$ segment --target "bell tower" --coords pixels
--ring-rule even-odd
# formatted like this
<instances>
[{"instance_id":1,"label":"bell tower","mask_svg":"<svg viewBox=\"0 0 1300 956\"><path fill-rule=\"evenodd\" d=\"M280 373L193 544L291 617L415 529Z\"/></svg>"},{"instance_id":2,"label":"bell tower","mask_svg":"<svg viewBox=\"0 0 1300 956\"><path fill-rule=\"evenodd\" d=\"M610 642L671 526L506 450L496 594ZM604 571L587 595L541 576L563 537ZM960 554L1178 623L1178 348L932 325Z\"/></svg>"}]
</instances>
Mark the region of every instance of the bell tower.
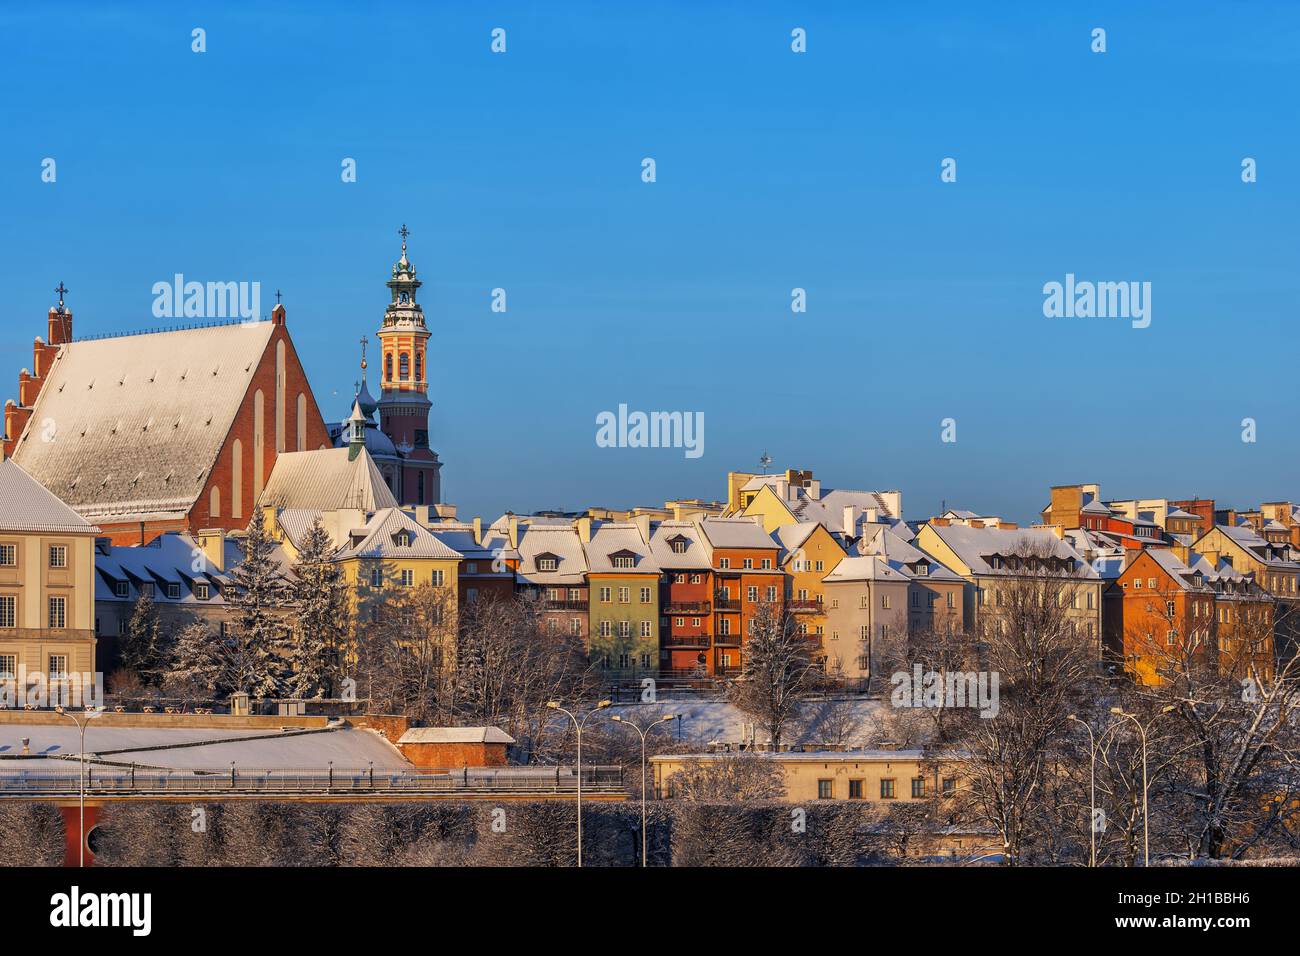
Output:
<instances>
[{"instance_id":1,"label":"bell tower","mask_svg":"<svg viewBox=\"0 0 1300 956\"><path fill-rule=\"evenodd\" d=\"M394 491L403 504L434 504L440 501L439 462L429 443L429 415L427 346L430 335L417 295L422 284L407 254L408 229L404 224L399 231L402 241L401 257L393 267L387 285L391 296L379 330L381 394L377 404L381 431L391 439L403 461L400 484Z\"/></svg>"}]
</instances>

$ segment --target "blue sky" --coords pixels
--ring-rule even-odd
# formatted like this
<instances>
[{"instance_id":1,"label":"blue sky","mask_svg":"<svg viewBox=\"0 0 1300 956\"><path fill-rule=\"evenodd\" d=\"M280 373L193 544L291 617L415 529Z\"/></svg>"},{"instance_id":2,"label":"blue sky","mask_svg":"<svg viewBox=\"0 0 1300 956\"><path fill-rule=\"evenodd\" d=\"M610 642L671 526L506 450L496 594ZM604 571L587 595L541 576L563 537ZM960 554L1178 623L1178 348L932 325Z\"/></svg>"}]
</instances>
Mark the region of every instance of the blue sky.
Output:
<instances>
[{"instance_id":1,"label":"blue sky","mask_svg":"<svg viewBox=\"0 0 1300 956\"><path fill-rule=\"evenodd\" d=\"M188 279L257 281L284 291L291 332L327 418L347 414L362 334L374 337L404 221L431 330L432 443L444 460L444 496L467 514L658 503L671 496L723 497L726 471L752 469L765 449L780 467L813 468L827 487L901 488L907 517L924 518L946 504L1029 520L1056 483L1100 480L1106 497L1206 496L1237 507L1297 495L1295 223L1300 13L1287 5L1022 4L558 3L543 4L61 5L58 21L13 3L0 8L0 273L4 395L11 395L59 280L67 283L79 335L153 326L151 285L181 271ZM1069 273L1088 280L1152 282L1152 326L1134 330L1125 319L1044 318L1042 286ZM703 411L706 451L597 448L595 416L624 402L634 409ZM507 289L508 313L489 311L492 288ZM807 289L808 312L790 312L791 288ZM957 183L939 181L942 158L958 160ZM1256 158L1259 182L1241 183L1242 158ZM790 52L792 28L806 28L808 53ZM342 158L357 159L358 182L340 182ZM41 183L42 158L57 159L58 182ZM507 30L507 54L490 53L494 27ZM1090 52L1092 28L1107 30L1107 53ZM191 52L192 28L207 30L207 53ZM1257 420L1258 442L1242 443L1242 418ZM641 182L642 158L656 159L657 183ZM957 442L939 441L945 417L957 419Z\"/></svg>"}]
</instances>

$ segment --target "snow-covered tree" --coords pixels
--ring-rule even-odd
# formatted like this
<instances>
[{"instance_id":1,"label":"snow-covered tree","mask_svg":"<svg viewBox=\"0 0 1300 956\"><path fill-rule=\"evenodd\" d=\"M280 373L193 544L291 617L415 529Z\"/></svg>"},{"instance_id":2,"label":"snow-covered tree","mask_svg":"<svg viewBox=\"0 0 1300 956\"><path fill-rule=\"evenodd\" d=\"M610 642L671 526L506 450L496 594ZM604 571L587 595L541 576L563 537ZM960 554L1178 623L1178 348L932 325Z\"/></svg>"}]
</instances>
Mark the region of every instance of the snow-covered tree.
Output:
<instances>
[{"instance_id":1,"label":"snow-covered tree","mask_svg":"<svg viewBox=\"0 0 1300 956\"><path fill-rule=\"evenodd\" d=\"M229 602L238 613L227 649L224 683L232 690L244 691L255 697L272 696L280 690L285 676L285 663L289 652L287 629L279 614L285 602L286 591L279 567L273 556L274 542L267 533L261 510L255 510L243 543L243 560L231 572L233 586L230 590Z\"/></svg>"},{"instance_id":2,"label":"snow-covered tree","mask_svg":"<svg viewBox=\"0 0 1300 956\"><path fill-rule=\"evenodd\" d=\"M790 615L765 604L760 606L752 621L752 629L743 647L744 659L741 677L729 687L729 698L738 709L757 720L768 733L774 750L779 750L783 733L796 714L800 700L816 688L820 675L810 661L807 640L798 633Z\"/></svg>"},{"instance_id":3,"label":"snow-covered tree","mask_svg":"<svg viewBox=\"0 0 1300 956\"><path fill-rule=\"evenodd\" d=\"M122 638L119 655L122 666L135 673L142 683L155 684L165 664L163 659L164 645L157 608L150 588L144 588L136 602L126 632Z\"/></svg>"},{"instance_id":4,"label":"snow-covered tree","mask_svg":"<svg viewBox=\"0 0 1300 956\"><path fill-rule=\"evenodd\" d=\"M298 611L289 661L290 668L289 689L294 696L305 698L338 697L347 647L350 611L346 584L341 567L331 560L335 547L318 517L304 537L294 569L296 580L295 589Z\"/></svg>"},{"instance_id":5,"label":"snow-covered tree","mask_svg":"<svg viewBox=\"0 0 1300 956\"><path fill-rule=\"evenodd\" d=\"M204 621L194 621L182 629L178 636L170 669L166 677L166 683L169 690L176 690L179 696L213 697L225 689L221 685L225 663L225 647Z\"/></svg>"}]
</instances>

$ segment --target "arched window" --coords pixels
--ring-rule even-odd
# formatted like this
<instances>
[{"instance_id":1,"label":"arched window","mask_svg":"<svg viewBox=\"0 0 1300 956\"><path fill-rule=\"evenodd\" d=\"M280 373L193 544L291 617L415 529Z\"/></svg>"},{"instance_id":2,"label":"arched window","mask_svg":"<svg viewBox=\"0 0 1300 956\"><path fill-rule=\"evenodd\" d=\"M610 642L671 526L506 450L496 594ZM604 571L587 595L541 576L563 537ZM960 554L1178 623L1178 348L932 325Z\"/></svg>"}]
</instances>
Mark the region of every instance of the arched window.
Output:
<instances>
[{"instance_id":1,"label":"arched window","mask_svg":"<svg viewBox=\"0 0 1300 956\"><path fill-rule=\"evenodd\" d=\"M417 352L415 356L415 381L423 381L423 365L421 353Z\"/></svg>"},{"instance_id":2,"label":"arched window","mask_svg":"<svg viewBox=\"0 0 1300 956\"><path fill-rule=\"evenodd\" d=\"M385 356L385 378L387 381L391 381L393 377L393 367L392 354L390 353Z\"/></svg>"},{"instance_id":3,"label":"arched window","mask_svg":"<svg viewBox=\"0 0 1300 956\"><path fill-rule=\"evenodd\" d=\"M399 360L400 380L405 381L410 380L410 372L409 355L404 352L400 354Z\"/></svg>"},{"instance_id":4,"label":"arched window","mask_svg":"<svg viewBox=\"0 0 1300 956\"><path fill-rule=\"evenodd\" d=\"M209 514L211 518L220 517L220 490L219 486L214 485L211 490L210 495L210 501Z\"/></svg>"}]
</instances>

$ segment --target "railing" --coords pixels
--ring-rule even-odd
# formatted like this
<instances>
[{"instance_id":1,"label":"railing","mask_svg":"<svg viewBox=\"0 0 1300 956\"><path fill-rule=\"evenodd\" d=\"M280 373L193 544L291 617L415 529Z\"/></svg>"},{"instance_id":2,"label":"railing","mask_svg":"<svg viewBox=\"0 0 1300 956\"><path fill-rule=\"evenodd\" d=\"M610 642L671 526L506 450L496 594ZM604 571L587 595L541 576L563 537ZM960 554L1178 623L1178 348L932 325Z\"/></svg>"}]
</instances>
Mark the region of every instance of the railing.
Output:
<instances>
[{"instance_id":1,"label":"railing","mask_svg":"<svg viewBox=\"0 0 1300 956\"><path fill-rule=\"evenodd\" d=\"M821 612L824 607L823 603L815 600L790 600L787 605L791 612L798 613Z\"/></svg>"},{"instance_id":2,"label":"railing","mask_svg":"<svg viewBox=\"0 0 1300 956\"><path fill-rule=\"evenodd\" d=\"M707 649L710 645L710 638L706 635L693 636L676 635L668 634L663 639L664 647L678 647Z\"/></svg>"},{"instance_id":3,"label":"railing","mask_svg":"<svg viewBox=\"0 0 1300 956\"><path fill-rule=\"evenodd\" d=\"M524 767L480 768L427 773L347 769L319 770L217 770L165 771L99 767L86 769L86 792L97 794L124 793L341 793L364 792L411 793L496 792L576 792L578 776L572 767ZM0 771L0 797L22 794L79 794L79 772L31 771ZM583 791L619 791L623 786L621 766L596 766L582 770Z\"/></svg>"},{"instance_id":4,"label":"railing","mask_svg":"<svg viewBox=\"0 0 1300 956\"><path fill-rule=\"evenodd\" d=\"M741 634L718 634L714 635L714 644L720 646L739 646L741 643Z\"/></svg>"},{"instance_id":5,"label":"railing","mask_svg":"<svg viewBox=\"0 0 1300 956\"><path fill-rule=\"evenodd\" d=\"M729 599L719 598L714 601L714 605L717 610L724 611L736 611L740 610L740 603L739 599Z\"/></svg>"},{"instance_id":6,"label":"railing","mask_svg":"<svg viewBox=\"0 0 1300 956\"><path fill-rule=\"evenodd\" d=\"M707 601L697 602L675 602L666 604L662 613L669 615L686 615L707 614L711 612L711 602Z\"/></svg>"}]
</instances>

